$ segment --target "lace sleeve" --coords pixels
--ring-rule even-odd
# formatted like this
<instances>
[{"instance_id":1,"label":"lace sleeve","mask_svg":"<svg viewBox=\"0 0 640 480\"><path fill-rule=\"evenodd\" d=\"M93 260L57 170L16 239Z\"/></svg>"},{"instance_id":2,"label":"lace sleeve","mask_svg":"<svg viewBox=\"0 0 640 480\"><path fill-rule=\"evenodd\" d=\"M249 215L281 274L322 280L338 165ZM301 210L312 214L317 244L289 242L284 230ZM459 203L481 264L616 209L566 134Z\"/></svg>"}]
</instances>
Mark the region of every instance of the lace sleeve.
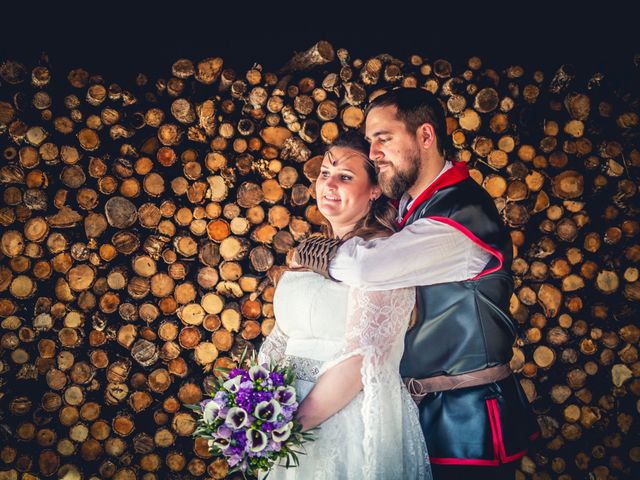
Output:
<instances>
[{"instance_id":1,"label":"lace sleeve","mask_svg":"<svg viewBox=\"0 0 640 480\"><path fill-rule=\"evenodd\" d=\"M402 472L402 468L389 445L396 445L403 440L403 397L399 366L404 347L404 337L415 302L415 288L409 288L381 291L367 291L351 287L349 294L345 345L338 357L324 364L320 371L320 375L332 367L340 368L339 364L348 358L358 354L362 356L361 376L363 385L361 414L364 433L362 440L364 453L363 478L382 480L388 478L425 478L425 463L415 461L415 473ZM424 439L414 440L425 452Z\"/></svg>"},{"instance_id":2,"label":"lace sleeve","mask_svg":"<svg viewBox=\"0 0 640 480\"><path fill-rule=\"evenodd\" d=\"M321 373L354 355L366 355L372 366L385 366L391 353L394 361L399 362L402 352L402 345L400 341L406 331L415 302L415 288L407 288L379 291L370 291L351 287L349 293L345 344L339 356L323 365Z\"/></svg>"},{"instance_id":3,"label":"lace sleeve","mask_svg":"<svg viewBox=\"0 0 640 480\"><path fill-rule=\"evenodd\" d=\"M258 360L259 364L268 364L280 362L285 355L285 350L287 345L288 337L279 327L277 322L270 334L266 337L261 346L258 353Z\"/></svg>"}]
</instances>

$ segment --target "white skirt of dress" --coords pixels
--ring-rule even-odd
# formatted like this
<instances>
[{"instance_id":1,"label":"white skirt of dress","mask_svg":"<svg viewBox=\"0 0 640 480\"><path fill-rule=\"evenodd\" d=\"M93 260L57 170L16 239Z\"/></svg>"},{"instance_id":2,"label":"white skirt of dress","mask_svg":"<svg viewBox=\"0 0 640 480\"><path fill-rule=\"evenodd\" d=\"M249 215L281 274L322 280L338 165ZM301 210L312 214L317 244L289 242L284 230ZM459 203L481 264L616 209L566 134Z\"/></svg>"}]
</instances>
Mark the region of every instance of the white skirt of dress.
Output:
<instances>
[{"instance_id":1,"label":"white skirt of dress","mask_svg":"<svg viewBox=\"0 0 640 480\"><path fill-rule=\"evenodd\" d=\"M275 466L268 472L261 472L258 479L265 480L365 480L365 475L363 471L364 459L363 443L364 433L362 410L364 394L360 392L347 406L321 424L313 442L306 443L303 448L305 455L299 455L299 467L286 468L282 465ZM398 451L397 464L385 466L384 480L408 480L430 478L430 468L425 476L426 452L421 448L422 432L418 419L415 404L404 387L402 387L402 404L397 407L403 410L404 427L402 440L388 446ZM299 403L310 391L316 383L303 380L295 380Z\"/></svg>"}]
</instances>

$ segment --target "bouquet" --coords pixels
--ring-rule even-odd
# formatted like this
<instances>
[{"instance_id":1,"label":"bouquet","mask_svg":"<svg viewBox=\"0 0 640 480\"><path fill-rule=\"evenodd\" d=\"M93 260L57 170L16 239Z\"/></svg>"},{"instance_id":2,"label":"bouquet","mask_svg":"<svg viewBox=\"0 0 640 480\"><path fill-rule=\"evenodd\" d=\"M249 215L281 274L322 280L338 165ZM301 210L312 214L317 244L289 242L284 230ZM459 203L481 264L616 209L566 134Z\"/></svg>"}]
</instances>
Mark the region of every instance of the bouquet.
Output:
<instances>
[{"instance_id":1,"label":"bouquet","mask_svg":"<svg viewBox=\"0 0 640 480\"><path fill-rule=\"evenodd\" d=\"M233 472L256 475L258 470L268 470L283 459L285 468L299 465L298 454L305 454L297 449L305 442L313 440L312 430L301 432L302 426L295 418L298 407L294 385L295 376L291 368L283 365L259 365L254 356L249 363L249 368L219 369L223 373L211 383L212 389L208 398L198 404L187 406L200 415L193 437L207 438L211 452L215 455L225 457Z\"/></svg>"}]
</instances>

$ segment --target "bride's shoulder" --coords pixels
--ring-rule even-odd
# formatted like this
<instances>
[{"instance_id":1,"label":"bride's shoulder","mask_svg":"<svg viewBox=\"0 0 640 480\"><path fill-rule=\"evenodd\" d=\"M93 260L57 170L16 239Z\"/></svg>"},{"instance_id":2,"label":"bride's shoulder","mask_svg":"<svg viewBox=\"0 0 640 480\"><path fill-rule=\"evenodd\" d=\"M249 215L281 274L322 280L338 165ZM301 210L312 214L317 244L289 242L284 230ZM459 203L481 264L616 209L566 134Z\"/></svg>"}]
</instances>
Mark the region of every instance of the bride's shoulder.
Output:
<instances>
[{"instance_id":1,"label":"bride's shoulder","mask_svg":"<svg viewBox=\"0 0 640 480\"><path fill-rule=\"evenodd\" d=\"M296 269L285 267L272 267L273 271L270 270L267 274L275 288L282 282L288 283L297 280L316 278L325 278L320 275L308 269Z\"/></svg>"}]
</instances>

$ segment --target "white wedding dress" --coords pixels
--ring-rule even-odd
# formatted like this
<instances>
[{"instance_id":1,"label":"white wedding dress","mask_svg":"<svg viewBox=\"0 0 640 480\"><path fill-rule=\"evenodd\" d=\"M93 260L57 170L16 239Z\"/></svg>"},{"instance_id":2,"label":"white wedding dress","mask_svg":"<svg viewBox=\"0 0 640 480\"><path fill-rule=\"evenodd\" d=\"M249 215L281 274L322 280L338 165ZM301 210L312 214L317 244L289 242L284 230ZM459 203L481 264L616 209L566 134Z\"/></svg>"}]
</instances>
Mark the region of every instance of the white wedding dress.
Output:
<instances>
[{"instance_id":1,"label":"white wedding dress","mask_svg":"<svg viewBox=\"0 0 640 480\"><path fill-rule=\"evenodd\" d=\"M321 374L351 356L363 355L362 376L363 390L347 406L320 425L315 441L304 444L305 455L299 455L300 466L289 468L277 466L268 471L267 480L341 480L404 480L432 478L424 439L418 418L417 408L403 384L399 374L399 364L403 352L404 336L415 301L415 290L411 288L384 291L368 292L326 279L318 274L306 271L286 271L281 278L274 294L275 328L262 344L258 358L261 363L286 359L296 372L296 387L299 403L308 394ZM258 478L265 478L265 471Z\"/></svg>"}]
</instances>

